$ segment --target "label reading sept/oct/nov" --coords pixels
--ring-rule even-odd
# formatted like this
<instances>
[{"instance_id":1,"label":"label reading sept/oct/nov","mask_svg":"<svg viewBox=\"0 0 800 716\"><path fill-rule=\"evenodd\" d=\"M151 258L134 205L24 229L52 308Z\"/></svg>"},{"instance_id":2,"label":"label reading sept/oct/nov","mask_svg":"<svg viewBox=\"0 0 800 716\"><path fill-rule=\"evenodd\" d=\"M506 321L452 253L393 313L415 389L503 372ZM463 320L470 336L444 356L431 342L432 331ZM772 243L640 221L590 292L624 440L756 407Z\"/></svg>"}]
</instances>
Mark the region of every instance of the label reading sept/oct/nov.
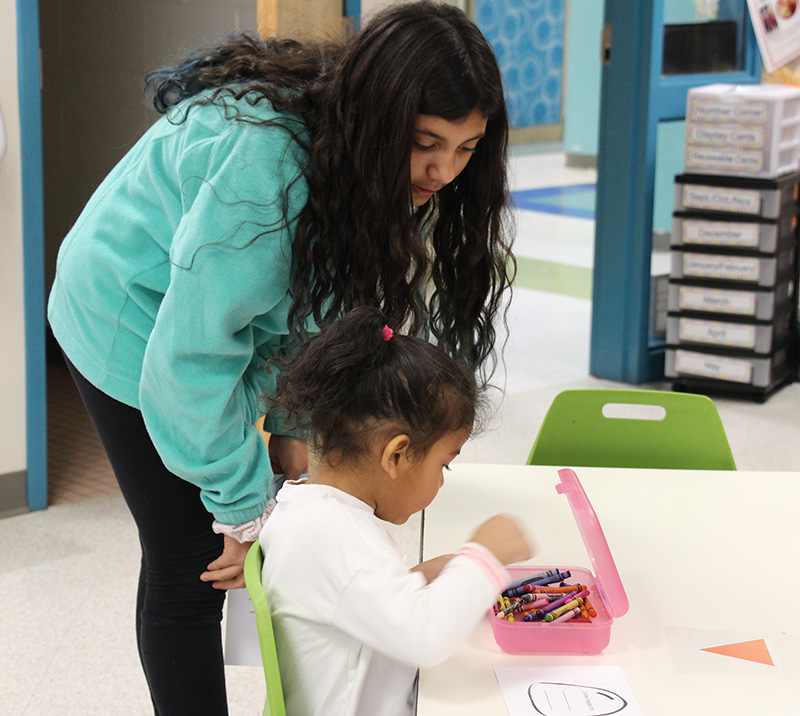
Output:
<instances>
[{"instance_id":1,"label":"label reading sept/oct/nov","mask_svg":"<svg viewBox=\"0 0 800 716\"><path fill-rule=\"evenodd\" d=\"M761 195L758 190L699 185L685 184L682 190L682 203L685 208L693 208L751 214L759 214L761 209Z\"/></svg>"}]
</instances>

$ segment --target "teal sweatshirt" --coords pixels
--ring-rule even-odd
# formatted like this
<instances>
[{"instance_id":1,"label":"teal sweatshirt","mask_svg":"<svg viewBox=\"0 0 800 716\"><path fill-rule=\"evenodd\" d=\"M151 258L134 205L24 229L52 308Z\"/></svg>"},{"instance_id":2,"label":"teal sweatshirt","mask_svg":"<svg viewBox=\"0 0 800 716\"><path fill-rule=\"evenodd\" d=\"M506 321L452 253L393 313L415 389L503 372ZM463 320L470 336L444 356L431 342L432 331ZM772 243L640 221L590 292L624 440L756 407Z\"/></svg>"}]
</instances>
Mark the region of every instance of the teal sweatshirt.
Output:
<instances>
[{"instance_id":1,"label":"teal sweatshirt","mask_svg":"<svg viewBox=\"0 0 800 716\"><path fill-rule=\"evenodd\" d=\"M307 187L301 173L308 157L286 130L230 119L234 106L256 120L280 117L265 100L255 105L227 98L227 109L215 105L175 108L148 131L100 185L60 247L55 278L47 314L54 334L69 359L94 386L117 400L141 410L150 436L167 468L200 488L203 503L219 522L238 525L259 516L267 503L272 470L264 443L254 424L263 412L261 396L274 392L275 378L264 365L287 335L292 242L296 216L307 200ZM281 432L267 420L266 430Z\"/></svg>"}]
</instances>

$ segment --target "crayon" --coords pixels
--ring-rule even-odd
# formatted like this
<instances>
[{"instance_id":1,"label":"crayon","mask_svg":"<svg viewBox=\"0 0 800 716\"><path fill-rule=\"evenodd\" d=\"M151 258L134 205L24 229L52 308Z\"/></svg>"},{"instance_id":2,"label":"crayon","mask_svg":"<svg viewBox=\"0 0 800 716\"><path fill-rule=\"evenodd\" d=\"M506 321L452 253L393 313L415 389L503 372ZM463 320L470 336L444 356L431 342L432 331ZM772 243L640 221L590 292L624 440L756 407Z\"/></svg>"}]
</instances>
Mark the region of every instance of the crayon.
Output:
<instances>
[{"instance_id":1,"label":"crayon","mask_svg":"<svg viewBox=\"0 0 800 716\"><path fill-rule=\"evenodd\" d=\"M596 611L587 597L584 602L584 605L588 612L590 617L597 617L597 613Z\"/></svg>"},{"instance_id":2,"label":"crayon","mask_svg":"<svg viewBox=\"0 0 800 716\"><path fill-rule=\"evenodd\" d=\"M578 607L564 613L549 623L553 624L558 622L567 621L574 618L580 614L580 608Z\"/></svg>"},{"instance_id":3,"label":"crayon","mask_svg":"<svg viewBox=\"0 0 800 716\"><path fill-rule=\"evenodd\" d=\"M561 594L573 591L581 591L587 588L585 585L565 585L567 586L559 587L536 586L532 589L534 593L556 594L561 593Z\"/></svg>"},{"instance_id":4,"label":"crayon","mask_svg":"<svg viewBox=\"0 0 800 716\"><path fill-rule=\"evenodd\" d=\"M517 587L549 577L555 577L557 580L560 573L560 568L555 568L528 577L515 580L506 585L506 590L513 589Z\"/></svg>"},{"instance_id":5,"label":"crayon","mask_svg":"<svg viewBox=\"0 0 800 716\"><path fill-rule=\"evenodd\" d=\"M559 572L557 574L544 577L533 577L521 585L514 587L507 587L502 594L509 596L518 596L527 591L529 586L544 585L551 584L557 582L562 582L570 577L571 573L569 571Z\"/></svg>"},{"instance_id":6,"label":"crayon","mask_svg":"<svg viewBox=\"0 0 800 716\"><path fill-rule=\"evenodd\" d=\"M584 600L581 597L570 601L558 608L545 614L544 620L547 622L552 622L563 614L578 608L579 612Z\"/></svg>"}]
</instances>

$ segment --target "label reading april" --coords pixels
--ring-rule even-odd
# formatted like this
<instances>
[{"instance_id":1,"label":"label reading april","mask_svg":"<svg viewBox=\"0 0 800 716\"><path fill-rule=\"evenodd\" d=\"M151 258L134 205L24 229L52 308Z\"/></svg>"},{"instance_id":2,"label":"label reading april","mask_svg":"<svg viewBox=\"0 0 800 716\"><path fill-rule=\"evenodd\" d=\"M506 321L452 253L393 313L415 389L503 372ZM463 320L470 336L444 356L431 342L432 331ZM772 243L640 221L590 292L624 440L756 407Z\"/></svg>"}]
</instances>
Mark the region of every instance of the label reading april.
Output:
<instances>
[{"instance_id":1,"label":"label reading april","mask_svg":"<svg viewBox=\"0 0 800 716\"><path fill-rule=\"evenodd\" d=\"M760 259L753 257L727 256L719 256L707 254L687 253L683 257L683 275L688 276L757 282L760 276Z\"/></svg>"},{"instance_id":2,"label":"label reading april","mask_svg":"<svg viewBox=\"0 0 800 716\"><path fill-rule=\"evenodd\" d=\"M688 310L696 310L752 316L756 314L756 294L748 291L738 291L700 287L680 286L678 296L679 309Z\"/></svg>"},{"instance_id":3,"label":"label reading april","mask_svg":"<svg viewBox=\"0 0 800 716\"><path fill-rule=\"evenodd\" d=\"M709 245L722 245L746 248L757 248L759 241L759 225L751 223L721 222L698 220L685 220L682 222L683 228L683 238L686 243Z\"/></svg>"},{"instance_id":4,"label":"label reading april","mask_svg":"<svg viewBox=\"0 0 800 716\"><path fill-rule=\"evenodd\" d=\"M707 354L689 352L681 350L676 350L675 357L675 368L678 373L700 376L741 383L750 383L752 376L752 366L748 361Z\"/></svg>"},{"instance_id":5,"label":"label reading april","mask_svg":"<svg viewBox=\"0 0 800 716\"><path fill-rule=\"evenodd\" d=\"M734 212L738 213L759 214L761 207L761 197L758 190L685 184L682 191L682 202L684 207L693 208Z\"/></svg>"},{"instance_id":6,"label":"label reading april","mask_svg":"<svg viewBox=\"0 0 800 716\"><path fill-rule=\"evenodd\" d=\"M679 340L744 348L754 348L756 337L756 327L751 325L730 323L707 320L683 318L679 320Z\"/></svg>"}]
</instances>

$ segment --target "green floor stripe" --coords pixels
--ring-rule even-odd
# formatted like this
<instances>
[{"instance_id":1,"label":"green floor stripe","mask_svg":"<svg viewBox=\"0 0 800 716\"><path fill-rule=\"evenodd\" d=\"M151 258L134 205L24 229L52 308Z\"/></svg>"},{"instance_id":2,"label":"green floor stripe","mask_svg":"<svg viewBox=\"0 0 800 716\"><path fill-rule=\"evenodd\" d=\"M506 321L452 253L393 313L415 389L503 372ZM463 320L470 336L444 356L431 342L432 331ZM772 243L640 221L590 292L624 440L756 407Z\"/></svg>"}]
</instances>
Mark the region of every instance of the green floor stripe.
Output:
<instances>
[{"instance_id":1,"label":"green floor stripe","mask_svg":"<svg viewBox=\"0 0 800 716\"><path fill-rule=\"evenodd\" d=\"M590 300L592 289L592 269L521 257L517 257L517 275L514 283L514 287L536 290Z\"/></svg>"}]
</instances>

